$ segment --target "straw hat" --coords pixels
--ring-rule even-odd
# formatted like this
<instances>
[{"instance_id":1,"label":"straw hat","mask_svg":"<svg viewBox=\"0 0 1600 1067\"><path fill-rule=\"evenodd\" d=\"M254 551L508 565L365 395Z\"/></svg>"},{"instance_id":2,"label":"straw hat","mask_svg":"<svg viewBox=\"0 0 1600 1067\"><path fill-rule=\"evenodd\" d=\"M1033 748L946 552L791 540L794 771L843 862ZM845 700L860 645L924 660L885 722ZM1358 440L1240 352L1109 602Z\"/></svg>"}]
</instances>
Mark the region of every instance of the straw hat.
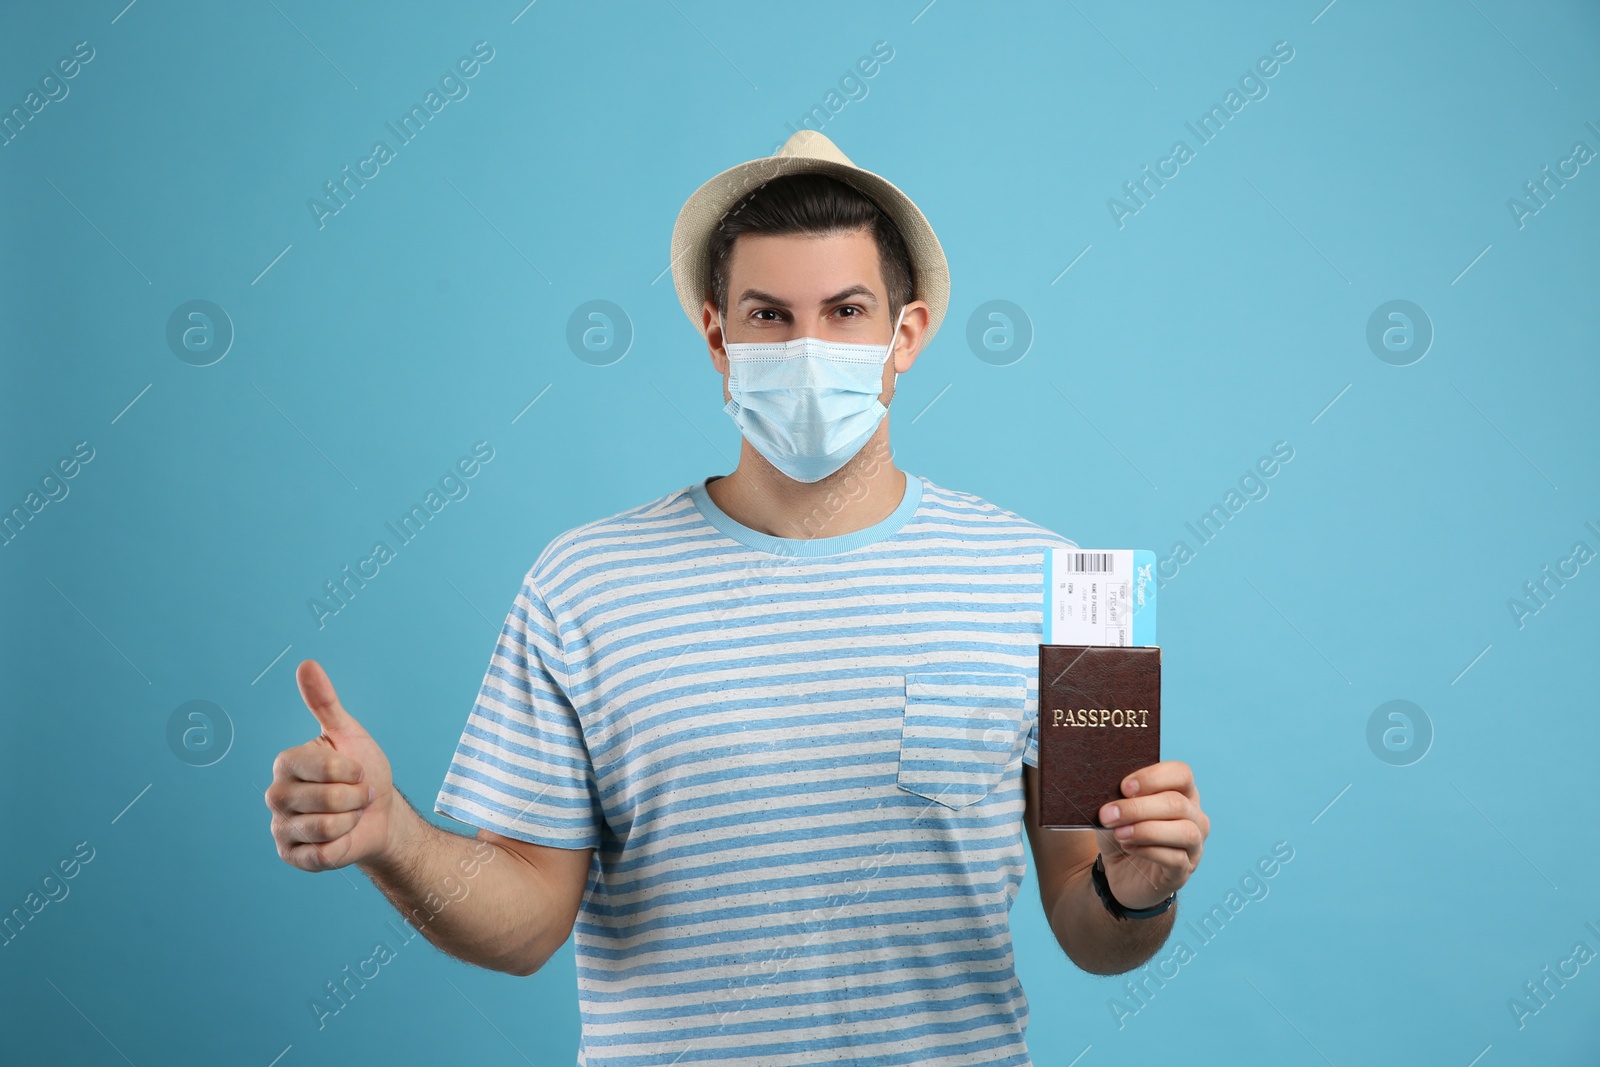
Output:
<instances>
[{"instance_id":1,"label":"straw hat","mask_svg":"<svg viewBox=\"0 0 1600 1067\"><path fill-rule=\"evenodd\" d=\"M723 171L699 187L685 202L676 220L671 239L671 264L677 295L696 332L701 332L703 305L710 288L709 245L725 213L750 191L777 176L800 173L822 173L846 182L869 197L900 228L912 262L914 297L928 303L931 317L921 345L924 351L940 327L948 304L949 276L946 258L930 224L912 200L886 179L854 165L825 135L804 128L791 136L776 154L747 161Z\"/></svg>"}]
</instances>

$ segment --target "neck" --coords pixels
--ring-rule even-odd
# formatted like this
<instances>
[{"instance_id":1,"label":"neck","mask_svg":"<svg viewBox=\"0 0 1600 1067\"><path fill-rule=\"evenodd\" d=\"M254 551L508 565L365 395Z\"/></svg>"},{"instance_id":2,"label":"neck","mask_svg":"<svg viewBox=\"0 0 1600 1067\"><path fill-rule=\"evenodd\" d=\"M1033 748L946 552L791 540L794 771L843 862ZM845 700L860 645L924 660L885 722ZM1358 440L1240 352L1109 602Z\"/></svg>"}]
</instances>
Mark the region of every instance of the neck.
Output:
<instances>
[{"instance_id":1,"label":"neck","mask_svg":"<svg viewBox=\"0 0 1600 1067\"><path fill-rule=\"evenodd\" d=\"M893 465L888 446L887 417L861 451L836 472L814 483L802 483L786 477L746 442L742 441L740 465L733 473L710 481L706 489L715 504L738 523L771 536L806 540L852 533L886 519L903 500L907 476Z\"/></svg>"}]
</instances>

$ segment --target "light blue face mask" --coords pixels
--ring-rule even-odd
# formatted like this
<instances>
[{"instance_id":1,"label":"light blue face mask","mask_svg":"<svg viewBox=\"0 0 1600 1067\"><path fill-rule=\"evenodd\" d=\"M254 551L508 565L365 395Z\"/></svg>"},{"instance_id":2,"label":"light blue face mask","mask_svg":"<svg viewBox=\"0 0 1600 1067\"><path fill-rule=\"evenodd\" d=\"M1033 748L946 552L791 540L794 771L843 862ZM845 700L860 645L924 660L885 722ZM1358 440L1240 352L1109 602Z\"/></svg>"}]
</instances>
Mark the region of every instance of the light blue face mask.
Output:
<instances>
[{"instance_id":1,"label":"light blue face mask","mask_svg":"<svg viewBox=\"0 0 1600 1067\"><path fill-rule=\"evenodd\" d=\"M729 343L720 311L719 319L730 364L728 383L730 398L723 410L734 419L745 439L776 468L795 481L811 484L837 471L863 448L888 410L877 398L882 391L881 371L892 350L905 312L902 306L888 345L835 342L809 336L773 343Z\"/></svg>"}]
</instances>

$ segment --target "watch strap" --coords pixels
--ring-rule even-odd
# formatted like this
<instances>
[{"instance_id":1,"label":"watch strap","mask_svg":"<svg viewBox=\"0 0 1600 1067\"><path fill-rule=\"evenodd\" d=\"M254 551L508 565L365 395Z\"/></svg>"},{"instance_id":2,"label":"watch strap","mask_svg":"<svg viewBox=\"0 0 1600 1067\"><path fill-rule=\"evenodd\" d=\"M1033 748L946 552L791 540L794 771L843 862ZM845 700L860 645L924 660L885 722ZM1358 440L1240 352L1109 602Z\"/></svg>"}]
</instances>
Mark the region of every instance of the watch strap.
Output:
<instances>
[{"instance_id":1,"label":"watch strap","mask_svg":"<svg viewBox=\"0 0 1600 1067\"><path fill-rule=\"evenodd\" d=\"M1117 902L1110 889L1103 863L1103 854L1097 854L1092 870L1091 875L1095 890L1108 911L1118 920L1151 918L1167 911L1175 901L1176 892L1158 904L1142 909L1130 909Z\"/></svg>"}]
</instances>

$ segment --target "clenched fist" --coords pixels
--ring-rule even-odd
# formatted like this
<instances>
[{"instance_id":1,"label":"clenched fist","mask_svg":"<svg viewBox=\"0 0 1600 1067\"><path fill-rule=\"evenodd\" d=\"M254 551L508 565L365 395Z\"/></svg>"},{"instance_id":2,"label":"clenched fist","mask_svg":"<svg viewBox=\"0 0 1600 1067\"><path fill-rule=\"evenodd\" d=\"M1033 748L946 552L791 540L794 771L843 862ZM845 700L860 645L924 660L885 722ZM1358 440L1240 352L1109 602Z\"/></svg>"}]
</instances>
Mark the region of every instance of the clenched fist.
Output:
<instances>
[{"instance_id":1,"label":"clenched fist","mask_svg":"<svg viewBox=\"0 0 1600 1067\"><path fill-rule=\"evenodd\" d=\"M390 847L392 820L397 794L393 787L389 762L375 741L343 707L327 675L315 660L301 661L295 675L304 702L323 729L321 735L304 744L280 752L274 761L272 785L265 792L266 805L272 810L271 829L281 858L294 867L315 872L357 864L383 856Z\"/></svg>"}]
</instances>

